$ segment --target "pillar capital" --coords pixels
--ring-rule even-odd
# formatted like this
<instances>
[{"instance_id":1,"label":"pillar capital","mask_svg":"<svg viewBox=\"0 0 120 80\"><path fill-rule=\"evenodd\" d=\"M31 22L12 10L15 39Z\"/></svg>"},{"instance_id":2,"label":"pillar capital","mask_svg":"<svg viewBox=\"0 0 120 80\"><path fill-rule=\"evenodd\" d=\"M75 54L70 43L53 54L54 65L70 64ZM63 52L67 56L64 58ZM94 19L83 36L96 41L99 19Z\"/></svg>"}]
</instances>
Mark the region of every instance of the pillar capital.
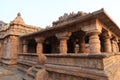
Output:
<instances>
[{"instance_id":1,"label":"pillar capital","mask_svg":"<svg viewBox=\"0 0 120 80\"><path fill-rule=\"evenodd\" d=\"M113 41L119 42L118 38L114 36L112 38Z\"/></svg>"},{"instance_id":2,"label":"pillar capital","mask_svg":"<svg viewBox=\"0 0 120 80\"><path fill-rule=\"evenodd\" d=\"M102 37L105 39L109 39L112 38L111 33L108 31L106 31L102 33Z\"/></svg>"},{"instance_id":3,"label":"pillar capital","mask_svg":"<svg viewBox=\"0 0 120 80\"><path fill-rule=\"evenodd\" d=\"M0 43L3 44L4 42L4 40L0 40Z\"/></svg>"},{"instance_id":4,"label":"pillar capital","mask_svg":"<svg viewBox=\"0 0 120 80\"><path fill-rule=\"evenodd\" d=\"M87 35L89 36L94 35L99 35L101 32L97 30L90 30L92 31L87 31Z\"/></svg>"},{"instance_id":5,"label":"pillar capital","mask_svg":"<svg viewBox=\"0 0 120 80\"><path fill-rule=\"evenodd\" d=\"M69 37L70 35L71 37L71 32L69 32L65 31L67 32L56 33L56 37L59 39L68 39Z\"/></svg>"},{"instance_id":6,"label":"pillar capital","mask_svg":"<svg viewBox=\"0 0 120 80\"><path fill-rule=\"evenodd\" d=\"M60 32L62 33L57 33L56 36L60 41L60 53L63 54L67 54L67 38L68 40L71 34L71 32Z\"/></svg>"},{"instance_id":7,"label":"pillar capital","mask_svg":"<svg viewBox=\"0 0 120 80\"><path fill-rule=\"evenodd\" d=\"M28 41L27 40L23 40L22 43L22 44L26 45L24 44L28 44Z\"/></svg>"},{"instance_id":8,"label":"pillar capital","mask_svg":"<svg viewBox=\"0 0 120 80\"><path fill-rule=\"evenodd\" d=\"M43 43L45 39L44 37L36 37L35 39L37 43Z\"/></svg>"}]
</instances>

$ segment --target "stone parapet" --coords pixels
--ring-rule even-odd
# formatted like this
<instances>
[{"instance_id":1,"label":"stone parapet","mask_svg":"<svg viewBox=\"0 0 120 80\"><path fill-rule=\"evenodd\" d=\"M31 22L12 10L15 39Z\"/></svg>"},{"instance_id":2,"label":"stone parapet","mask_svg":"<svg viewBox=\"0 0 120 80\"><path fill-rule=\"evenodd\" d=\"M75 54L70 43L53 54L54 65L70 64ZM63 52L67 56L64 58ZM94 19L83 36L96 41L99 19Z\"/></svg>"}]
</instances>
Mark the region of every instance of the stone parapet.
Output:
<instances>
[{"instance_id":1,"label":"stone parapet","mask_svg":"<svg viewBox=\"0 0 120 80\"><path fill-rule=\"evenodd\" d=\"M65 65L68 66L73 66L82 67L94 69L100 69L100 70L104 69L103 62L102 64L103 61L101 60L105 57L111 56L108 54L98 54L100 55L96 54L97 55L89 54L69 54L65 55L57 54L49 54L51 55L47 54L46 55L48 60L47 61L48 64Z\"/></svg>"},{"instance_id":2,"label":"stone parapet","mask_svg":"<svg viewBox=\"0 0 120 80\"><path fill-rule=\"evenodd\" d=\"M115 78L119 78L119 74L120 60L120 54L105 53L97 54L68 54L66 55L60 54L56 53L58 54L45 54L45 55L47 58L47 63L43 66L45 70L47 70L49 76L49 80L56 80L58 78L62 80L67 80L65 79L71 80L71 78L77 80L82 80L86 79L93 80L120 80ZM29 53L22 53L24 54L19 54L19 59L22 61L19 61L19 66L20 66L24 68L25 67L26 69L26 65L30 66L30 64L26 64L30 62L35 63L37 60L37 54Z\"/></svg>"},{"instance_id":3,"label":"stone parapet","mask_svg":"<svg viewBox=\"0 0 120 80\"><path fill-rule=\"evenodd\" d=\"M108 78L105 72L103 71L92 69L80 67L72 66L59 65L53 64L45 64L45 69L48 71L49 75L49 80L58 80L56 79L65 80L108 80Z\"/></svg>"}]
</instances>

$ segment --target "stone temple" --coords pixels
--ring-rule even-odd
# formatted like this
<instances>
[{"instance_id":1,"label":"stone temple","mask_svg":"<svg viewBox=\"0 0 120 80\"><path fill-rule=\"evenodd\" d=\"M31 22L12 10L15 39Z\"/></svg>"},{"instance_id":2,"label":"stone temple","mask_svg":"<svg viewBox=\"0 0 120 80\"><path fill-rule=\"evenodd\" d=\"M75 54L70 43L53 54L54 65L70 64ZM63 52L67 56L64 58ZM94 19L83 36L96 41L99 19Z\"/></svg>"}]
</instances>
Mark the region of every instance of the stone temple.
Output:
<instances>
[{"instance_id":1,"label":"stone temple","mask_svg":"<svg viewBox=\"0 0 120 80\"><path fill-rule=\"evenodd\" d=\"M24 76L22 76L22 80L120 80L120 52L119 54L120 48L120 30L118 26L116 24L107 14L104 10L105 9L100 9L100 10L90 13L80 12L76 13L72 12L73 13L67 14L65 13L64 15L59 17L57 21L54 21L52 26L48 26L44 29L35 26L27 25L22 18L20 12L14 20L7 24L2 26L0 30L0 61L1 67L3 67L9 69L16 69L23 72Z\"/></svg>"}]
</instances>

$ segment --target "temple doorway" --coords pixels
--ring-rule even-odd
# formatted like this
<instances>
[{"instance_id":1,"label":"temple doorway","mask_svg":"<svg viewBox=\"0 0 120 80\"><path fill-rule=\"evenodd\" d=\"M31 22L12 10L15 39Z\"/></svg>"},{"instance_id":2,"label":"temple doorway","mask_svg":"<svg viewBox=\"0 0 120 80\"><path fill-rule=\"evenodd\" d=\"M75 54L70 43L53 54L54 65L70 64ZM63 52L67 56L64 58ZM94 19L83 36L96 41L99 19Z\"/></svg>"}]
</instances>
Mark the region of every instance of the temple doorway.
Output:
<instances>
[{"instance_id":1,"label":"temple doorway","mask_svg":"<svg viewBox=\"0 0 120 80\"><path fill-rule=\"evenodd\" d=\"M28 53L36 53L36 49L37 45L36 41L34 39L30 39L32 40L29 40L28 47Z\"/></svg>"}]
</instances>

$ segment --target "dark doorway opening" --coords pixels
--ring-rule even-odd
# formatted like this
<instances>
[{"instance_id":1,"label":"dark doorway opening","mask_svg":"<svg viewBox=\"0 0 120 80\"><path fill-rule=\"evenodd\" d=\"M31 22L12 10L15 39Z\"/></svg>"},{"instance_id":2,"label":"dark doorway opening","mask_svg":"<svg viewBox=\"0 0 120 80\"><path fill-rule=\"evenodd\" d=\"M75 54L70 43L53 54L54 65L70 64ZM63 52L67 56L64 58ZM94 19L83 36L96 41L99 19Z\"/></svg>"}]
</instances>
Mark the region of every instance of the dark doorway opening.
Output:
<instances>
[{"instance_id":1,"label":"dark doorway opening","mask_svg":"<svg viewBox=\"0 0 120 80\"><path fill-rule=\"evenodd\" d=\"M52 53L52 45L48 42L46 41L44 44L44 50L43 48L44 51L42 52L47 53Z\"/></svg>"},{"instance_id":2,"label":"dark doorway opening","mask_svg":"<svg viewBox=\"0 0 120 80\"><path fill-rule=\"evenodd\" d=\"M28 46L28 53L36 53L36 49L37 45L36 41L33 39L29 41Z\"/></svg>"}]
</instances>

